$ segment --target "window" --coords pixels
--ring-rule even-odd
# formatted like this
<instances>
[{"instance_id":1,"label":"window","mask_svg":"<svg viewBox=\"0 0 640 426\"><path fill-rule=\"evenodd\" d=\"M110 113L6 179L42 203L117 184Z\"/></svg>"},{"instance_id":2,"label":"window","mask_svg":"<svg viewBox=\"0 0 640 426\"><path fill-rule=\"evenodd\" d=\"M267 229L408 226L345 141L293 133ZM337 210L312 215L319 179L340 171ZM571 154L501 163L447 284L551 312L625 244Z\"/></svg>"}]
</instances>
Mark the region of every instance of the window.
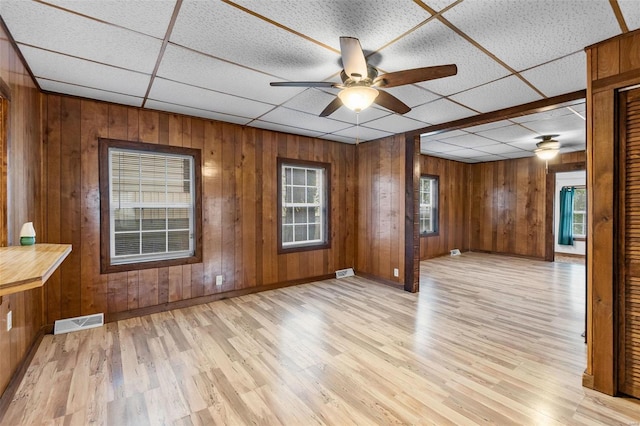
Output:
<instances>
[{"instance_id":1,"label":"window","mask_svg":"<svg viewBox=\"0 0 640 426\"><path fill-rule=\"evenodd\" d=\"M200 187L200 151L186 148L100 139L101 228L102 273L200 262Z\"/></svg>"},{"instance_id":2,"label":"window","mask_svg":"<svg viewBox=\"0 0 640 426\"><path fill-rule=\"evenodd\" d=\"M296 160L278 159L278 173L279 241L279 252L298 251L325 248L330 247L329 234L329 201L328 197L329 189L330 164Z\"/></svg>"},{"instance_id":3,"label":"window","mask_svg":"<svg viewBox=\"0 0 640 426\"><path fill-rule=\"evenodd\" d=\"M574 237L578 237L578 238L586 236L586 201L587 197L586 188L576 187L574 191L573 206L573 220L572 225L573 233Z\"/></svg>"},{"instance_id":4,"label":"window","mask_svg":"<svg viewBox=\"0 0 640 426\"><path fill-rule=\"evenodd\" d=\"M420 235L437 234L438 230L438 176L421 176L420 181Z\"/></svg>"}]
</instances>

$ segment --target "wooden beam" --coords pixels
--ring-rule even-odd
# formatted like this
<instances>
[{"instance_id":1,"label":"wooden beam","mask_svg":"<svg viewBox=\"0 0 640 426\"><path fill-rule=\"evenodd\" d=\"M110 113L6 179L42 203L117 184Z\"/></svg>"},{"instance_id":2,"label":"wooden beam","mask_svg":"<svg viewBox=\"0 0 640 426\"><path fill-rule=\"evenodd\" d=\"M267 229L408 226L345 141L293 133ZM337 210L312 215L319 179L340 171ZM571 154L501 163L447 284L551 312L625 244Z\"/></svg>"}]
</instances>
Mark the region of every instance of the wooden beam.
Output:
<instances>
[{"instance_id":1,"label":"wooden beam","mask_svg":"<svg viewBox=\"0 0 640 426\"><path fill-rule=\"evenodd\" d=\"M512 107L481 114L457 120L417 129L407 133L407 137L417 136L427 133L437 133L469 127L527 115L547 111L555 108L562 104L568 103L573 104L578 103L586 97L586 90L577 91Z\"/></svg>"},{"instance_id":2,"label":"wooden beam","mask_svg":"<svg viewBox=\"0 0 640 426\"><path fill-rule=\"evenodd\" d=\"M420 244L419 231L418 208L418 186L420 174L419 151L420 138L413 136L407 136L405 148L405 236L404 240L405 248L405 255L404 270L405 274L404 285L404 290L414 293L419 291L419 248Z\"/></svg>"}]
</instances>

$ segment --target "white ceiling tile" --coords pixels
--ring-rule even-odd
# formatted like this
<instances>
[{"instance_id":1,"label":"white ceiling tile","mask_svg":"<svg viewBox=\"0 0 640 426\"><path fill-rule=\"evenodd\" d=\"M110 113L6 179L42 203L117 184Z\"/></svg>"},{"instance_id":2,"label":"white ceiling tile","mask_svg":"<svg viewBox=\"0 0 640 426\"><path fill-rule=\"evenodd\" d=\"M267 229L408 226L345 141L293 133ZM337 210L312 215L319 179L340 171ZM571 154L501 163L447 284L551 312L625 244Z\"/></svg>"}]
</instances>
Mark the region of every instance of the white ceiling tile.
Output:
<instances>
[{"instance_id":1,"label":"white ceiling tile","mask_svg":"<svg viewBox=\"0 0 640 426\"><path fill-rule=\"evenodd\" d=\"M512 125L498 128L475 133L477 134L500 142L507 143L525 139L532 139L539 135L519 125Z\"/></svg>"},{"instance_id":2,"label":"white ceiling tile","mask_svg":"<svg viewBox=\"0 0 640 426\"><path fill-rule=\"evenodd\" d=\"M478 150L489 154L497 154L501 155L509 153L513 153L523 151L516 147L503 143L499 144L479 147Z\"/></svg>"},{"instance_id":3,"label":"white ceiling tile","mask_svg":"<svg viewBox=\"0 0 640 426\"><path fill-rule=\"evenodd\" d=\"M361 141L373 140L385 137L391 136L393 134L386 132L361 126L353 126L346 129L339 131L335 132L336 135L345 137L349 137L353 139L358 139Z\"/></svg>"},{"instance_id":4,"label":"white ceiling tile","mask_svg":"<svg viewBox=\"0 0 640 426\"><path fill-rule=\"evenodd\" d=\"M505 159L504 157L497 155L483 155L485 156L480 156L475 158L475 160L477 160L481 162L500 161Z\"/></svg>"},{"instance_id":5,"label":"white ceiling tile","mask_svg":"<svg viewBox=\"0 0 640 426\"><path fill-rule=\"evenodd\" d=\"M145 104L145 108L150 109L171 112L197 117L205 118L220 121L244 125L248 123L252 120L249 118L217 113L201 109L188 107L171 103L148 100Z\"/></svg>"},{"instance_id":6,"label":"white ceiling tile","mask_svg":"<svg viewBox=\"0 0 640 426\"><path fill-rule=\"evenodd\" d=\"M273 106L268 104L237 97L197 87L190 86L159 78L155 78L149 95L149 99L181 105L215 112L228 114L242 117L255 118L269 111Z\"/></svg>"},{"instance_id":7,"label":"white ceiling tile","mask_svg":"<svg viewBox=\"0 0 640 426\"><path fill-rule=\"evenodd\" d=\"M421 152L441 153L458 150L461 148L458 146L449 144L438 141L421 141Z\"/></svg>"},{"instance_id":8,"label":"white ceiling tile","mask_svg":"<svg viewBox=\"0 0 640 426\"><path fill-rule=\"evenodd\" d=\"M524 116L512 118L511 121L522 124L530 122L552 119L563 116L575 114L571 110L565 107L559 107L561 108L556 108L546 111L538 113L525 115ZM575 107L579 107L580 103Z\"/></svg>"},{"instance_id":9,"label":"white ceiling tile","mask_svg":"<svg viewBox=\"0 0 640 426\"><path fill-rule=\"evenodd\" d=\"M318 137L322 135L322 132L312 131L307 129L268 122L259 120L255 120L250 123L250 127L255 127L263 129L306 136L313 137Z\"/></svg>"},{"instance_id":10,"label":"white ceiling tile","mask_svg":"<svg viewBox=\"0 0 640 426\"><path fill-rule=\"evenodd\" d=\"M347 128L350 124L342 122L326 117L319 117L313 114L309 114L282 107L278 107L264 115L260 117L260 120L266 121L277 124L283 124L288 126L297 127L313 131L325 133L332 133Z\"/></svg>"},{"instance_id":11,"label":"white ceiling tile","mask_svg":"<svg viewBox=\"0 0 640 426\"><path fill-rule=\"evenodd\" d=\"M480 125L468 127L465 128L465 131L471 133L477 133L488 130L497 129L497 128L509 126L513 124L510 120L501 120Z\"/></svg>"},{"instance_id":12,"label":"white ceiling tile","mask_svg":"<svg viewBox=\"0 0 640 426\"><path fill-rule=\"evenodd\" d=\"M428 123L437 124L451 121L471 116L475 114L473 111L448 100L448 99L441 98L441 99L414 108L405 115L411 118Z\"/></svg>"},{"instance_id":13,"label":"white ceiling tile","mask_svg":"<svg viewBox=\"0 0 640 426\"><path fill-rule=\"evenodd\" d=\"M539 141L540 143L540 139L532 139L528 140L521 140L510 143L508 144L523 150L534 152L532 151L537 148L536 145Z\"/></svg>"},{"instance_id":14,"label":"white ceiling tile","mask_svg":"<svg viewBox=\"0 0 640 426\"><path fill-rule=\"evenodd\" d=\"M358 37L364 51L372 51L377 49L430 17L428 12L413 2L408 2L404 0L386 0L382 2L373 2L369 0L329 1L302 1L296 0L268 2L261 0L237 0L236 3L285 26L339 50L339 36Z\"/></svg>"},{"instance_id":15,"label":"white ceiling tile","mask_svg":"<svg viewBox=\"0 0 640 426\"><path fill-rule=\"evenodd\" d=\"M290 99L281 106L318 116L335 98L337 94L337 89L335 94L329 93L326 91L313 88L302 89L302 91ZM336 119L336 115L335 111L331 116L332 119ZM372 110L370 108L364 111Z\"/></svg>"},{"instance_id":16,"label":"white ceiling tile","mask_svg":"<svg viewBox=\"0 0 640 426\"><path fill-rule=\"evenodd\" d=\"M282 87L271 87L269 83L278 80L271 76L201 54L174 45L168 44L159 67L157 76L222 92L277 105L282 103L304 90L300 88Z\"/></svg>"},{"instance_id":17,"label":"white ceiling tile","mask_svg":"<svg viewBox=\"0 0 640 426\"><path fill-rule=\"evenodd\" d=\"M450 64L456 64L458 68L457 75L421 83L420 85L438 94L447 95L461 91L506 76L508 71L468 42L444 25L437 21L432 21L379 52L382 57L380 67L388 72L411 68Z\"/></svg>"},{"instance_id":18,"label":"white ceiling tile","mask_svg":"<svg viewBox=\"0 0 640 426\"><path fill-rule=\"evenodd\" d=\"M526 123L522 125L542 135L547 134L560 134L564 132L571 132L577 130L582 130L584 133L586 126L586 122L576 115L574 114L567 115L544 120L540 120Z\"/></svg>"},{"instance_id":19,"label":"white ceiling tile","mask_svg":"<svg viewBox=\"0 0 640 426\"><path fill-rule=\"evenodd\" d=\"M464 130L461 130L457 130L443 131L436 132L438 133L432 134L427 133L421 135L421 140L439 140L444 141L447 139L470 134Z\"/></svg>"},{"instance_id":20,"label":"white ceiling tile","mask_svg":"<svg viewBox=\"0 0 640 426\"><path fill-rule=\"evenodd\" d=\"M503 0L465 0L463 5L451 8L443 16L465 33L509 65L518 71L582 50L587 46L621 33L621 31L608 0L529 0L525 1Z\"/></svg>"},{"instance_id":21,"label":"white ceiling tile","mask_svg":"<svg viewBox=\"0 0 640 426\"><path fill-rule=\"evenodd\" d=\"M441 97L417 85L406 85L404 86L400 86L389 88L385 88L384 90L395 96L411 108L433 101Z\"/></svg>"},{"instance_id":22,"label":"white ceiling tile","mask_svg":"<svg viewBox=\"0 0 640 426\"><path fill-rule=\"evenodd\" d=\"M171 42L181 45L288 80L316 81L325 79L339 72L342 66L338 65L339 54L222 2L188 0L183 3L171 36ZM337 76L334 81L340 81Z\"/></svg>"},{"instance_id":23,"label":"white ceiling tile","mask_svg":"<svg viewBox=\"0 0 640 426\"><path fill-rule=\"evenodd\" d=\"M125 95L123 94L82 87L64 83L42 79L37 79L39 86L45 91L64 94L103 101L132 106L141 106L142 102L142 98Z\"/></svg>"},{"instance_id":24,"label":"white ceiling tile","mask_svg":"<svg viewBox=\"0 0 640 426\"><path fill-rule=\"evenodd\" d=\"M352 144L356 144L357 140L355 138L351 137L344 136L340 136L336 134L325 134L320 137L323 139L339 142L344 143Z\"/></svg>"},{"instance_id":25,"label":"white ceiling tile","mask_svg":"<svg viewBox=\"0 0 640 426\"><path fill-rule=\"evenodd\" d=\"M83 0L46 0L46 2L82 14L133 30L138 31L162 39L164 38L176 4L176 0L138 0L134 1L112 0L89 1Z\"/></svg>"},{"instance_id":26,"label":"white ceiling tile","mask_svg":"<svg viewBox=\"0 0 640 426\"><path fill-rule=\"evenodd\" d=\"M513 75L482 86L451 96L451 98L469 107L482 112L489 112L542 99L543 98L521 80Z\"/></svg>"},{"instance_id":27,"label":"white ceiling tile","mask_svg":"<svg viewBox=\"0 0 640 426\"><path fill-rule=\"evenodd\" d=\"M630 30L634 30L640 28L640 8L637 0L618 0L619 5L626 22Z\"/></svg>"},{"instance_id":28,"label":"white ceiling tile","mask_svg":"<svg viewBox=\"0 0 640 426\"><path fill-rule=\"evenodd\" d=\"M446 155L449 155L461 158L471 159L472 158L477 158L482 157L487 155L486 153L473 149L462 149L460 150L447 152Z\"/></svg>"},{"instance_id":29,"label":"white ceiling tile","mask_svg":"<svg viewBox=\"0 0 640 426\"><path fill-rule=\"evenodd\" d=\"M150 74L154 69L162 41L157 39L59 10L59 9L41 3L10 0L3 0L0 4L0 12L16 42L39 47L94 61Z\"/></svg>"},{"instance_id":30,"label":"white ceiling tile","mask_svg":"<svg viewBox=\"0 0 640 426\"><path fill-rule=\"evenodd\" d=\"M527 70L520 74L548 97L554 96L585 89L586 87L586 56L584 50L579 52L543 65ZM556 77L562 75L561 79Z\"/></svg>"},{"instance_id":31,"label":"white ceiling tile","mask_svg":"<svg viewBox=\"0 0 640 426\"><path fill-rule=\"evenodd\" d=\"M139 73L79 59L68 56L26 46L20 46L21 52L29 64L32 71L36 77L51 80L108 91L127 94L134 96L143 97L149 85L150 75Z\"/></svg>"},{"instance_id":32,"label":"white ceiling tile","mask_svg":"<svg viewBox=\"0 0 640 426\"><path fill-rule=\"evenodd\" d=\"M535 155L532 151L520 150L516 151L514 151L514 152L501 154L501 156L509 159L524 158L531 157Z\"/></svg>"},{"instance_id":33,"label":"white ceiling tile","mask_svg":"<svg viewBox=\"0 0 640 426\"><path fill-rule=\"evenodd\" d=\"M387 116L376 120L367 122L365 126L381 130L394 133L401 133L412 130L425 127L426 123L411 119L398 114L391 114Z\"/></svg>"},{"instance_id":34,"label":"white ceiling tile","mask_svg":"<svg viewBox=\"0 0 640 426\"><path fill-rule=\"evenodd\" d=\"M489 139L473 134L464 134L464 135L448 138L444 140L447 143L461 147L470 148L478 148L483 146L492 145L496 144L496 141ZM444 139L439 139L442 141Z\"/></svg>"}]
</instances>

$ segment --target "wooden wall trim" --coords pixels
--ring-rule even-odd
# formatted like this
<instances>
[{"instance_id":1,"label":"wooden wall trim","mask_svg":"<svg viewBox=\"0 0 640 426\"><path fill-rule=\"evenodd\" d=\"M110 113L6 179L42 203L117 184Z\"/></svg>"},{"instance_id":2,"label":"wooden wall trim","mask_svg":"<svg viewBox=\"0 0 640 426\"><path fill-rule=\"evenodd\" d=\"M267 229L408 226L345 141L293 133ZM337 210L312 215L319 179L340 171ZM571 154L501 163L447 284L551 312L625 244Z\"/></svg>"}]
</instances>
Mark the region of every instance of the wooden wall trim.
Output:
<instances>
[{"instance_id":1,"label":"wooden wall trim","mask_svg":"<svg viewBox=\"0 0 640 426\"><path fill-rule=\"evenodd\" d=\"M419 263L420 259L419 250L420 246L419 223L419 191L420 169L420 140L419 136L407 136L405 140L406 144L405 153L405 228L404 237L405 253L404 267L405 271L404 284L405 291L414 292L419 291Z\"/></svg>"},{"instance_id":2,"label":"wooden wall trim","mask_svg":"<svg viewBox=\"0 0 640 426\"><path fill-rule=\"evenodd\" d=\"M38 90L40 93L42 90L40 86L28 64L17 45L15 40L8 29L1 15L0 17L0 27L7 37L14 51L21 63L21 64L28 73L33 83Z\"/></svg>"}]
</instances>

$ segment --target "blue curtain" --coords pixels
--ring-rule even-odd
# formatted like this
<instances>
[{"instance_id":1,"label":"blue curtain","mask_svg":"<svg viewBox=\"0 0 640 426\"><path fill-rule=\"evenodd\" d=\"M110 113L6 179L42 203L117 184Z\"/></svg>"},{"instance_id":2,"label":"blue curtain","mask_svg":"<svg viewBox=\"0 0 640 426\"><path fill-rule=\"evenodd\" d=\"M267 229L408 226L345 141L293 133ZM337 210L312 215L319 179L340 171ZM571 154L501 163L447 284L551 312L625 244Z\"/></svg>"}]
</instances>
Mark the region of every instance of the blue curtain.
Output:
<instances>
[{"instance_id":1,"label":"blue curtain","mask_svg":"<svg viewBox=\"0 0 640 426\"><path fill-rule=\"evenodd\" d=\"M560 215L558 239L558 244L563 245L573 245L573 209L574 187L563 187L560 192Z\"/></svg>"}]
</instances>

